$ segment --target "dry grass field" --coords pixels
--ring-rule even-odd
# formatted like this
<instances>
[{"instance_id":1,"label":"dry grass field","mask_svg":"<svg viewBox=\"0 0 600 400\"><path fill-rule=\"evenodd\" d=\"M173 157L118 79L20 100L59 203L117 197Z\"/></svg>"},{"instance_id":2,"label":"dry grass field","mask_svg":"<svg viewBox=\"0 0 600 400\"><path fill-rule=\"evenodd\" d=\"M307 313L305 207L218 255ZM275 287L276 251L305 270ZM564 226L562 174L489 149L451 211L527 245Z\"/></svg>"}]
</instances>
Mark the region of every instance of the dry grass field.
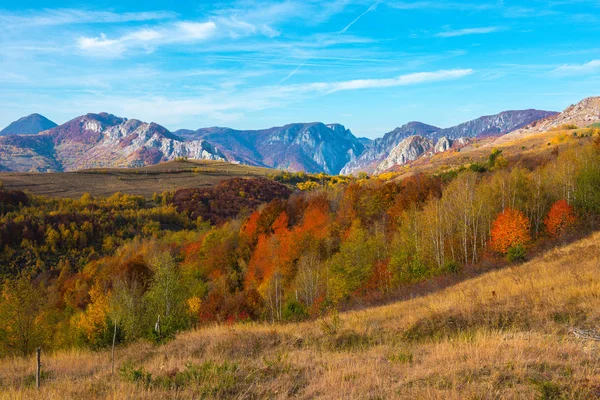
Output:
<instances>
[{"instance_id":1,"label":"dry grass field","mask_svg":"<svg viewBox=\"0 0 600 400\"><path fill-rule=\"evenodd\" d=\"M0 173L0 180L6 189L17 189L27 191L37 195L70 198L79 198L83 193L88 192L95 196L109 196L116 192L149 197L154 193L181 188L190 188L213 185L224 179L235 177L253 177L264 176L277 172L271 169L247 166L220 161L204 160L188 160L186 161L172 161L152 166L126 169L111 168L86 170L74 172L50 173Z\"/></svg>"},{"instance_id":2,"label":"dry grass field","mask_svg":"<svg viewBox=\"0 0 600 400\"><path fill-rule=\"evenodd\" d=\"M34 359L6 359L0 362L0 398L72 399L123 398L293 398L427 399L591 399L600 397L600 341L577 337L569 332L574 328L592 333L600 331L600 232L567 246L554 249L527 263L488 273L425 296L380 307L332 315L316 321L275 326L263 324L219 325L181 334L174 340L162 346L140 343L117 349L117 373L110 376L110 352L66 351L43 357L44 380L39 394L34 387Z\"/></svg>"}]
</instances>

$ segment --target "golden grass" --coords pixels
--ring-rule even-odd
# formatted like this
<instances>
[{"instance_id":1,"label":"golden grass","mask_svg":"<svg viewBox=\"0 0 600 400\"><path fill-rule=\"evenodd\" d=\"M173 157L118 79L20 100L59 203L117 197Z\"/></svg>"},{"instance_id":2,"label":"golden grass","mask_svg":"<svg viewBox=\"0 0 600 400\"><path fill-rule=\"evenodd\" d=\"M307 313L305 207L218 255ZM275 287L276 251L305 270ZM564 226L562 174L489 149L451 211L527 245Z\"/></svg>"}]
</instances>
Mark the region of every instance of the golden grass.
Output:
<instances>
[{"instance_id":1,"label":"golden grass","mask_svg":"<svg viewBox=\"0 0 600 400\"><path fill-rule=\"evenodd\" d=\"M180 334L174 341L162 346L140 343L118 350L117 366L128 366L130 370L142 367L144 376L136 382L122 375L110 376L110 352L66 351L42 358L48 375L39 394L32 386L33 359L10 359L0 363L0 398L202 398L308 398L508 399L541 398L591 399L600 397L600 342L579 339L568 333L572 327L599 331L600 327L600 232L563 248L557 248L528 263L485 274L430 295L385 306L341 314L341 323L336 333L328 333L321 321L275 326L260 324L217 326ZM203 372L194 374L185 372L200 368Z\"/></svg>"}]
</instances>

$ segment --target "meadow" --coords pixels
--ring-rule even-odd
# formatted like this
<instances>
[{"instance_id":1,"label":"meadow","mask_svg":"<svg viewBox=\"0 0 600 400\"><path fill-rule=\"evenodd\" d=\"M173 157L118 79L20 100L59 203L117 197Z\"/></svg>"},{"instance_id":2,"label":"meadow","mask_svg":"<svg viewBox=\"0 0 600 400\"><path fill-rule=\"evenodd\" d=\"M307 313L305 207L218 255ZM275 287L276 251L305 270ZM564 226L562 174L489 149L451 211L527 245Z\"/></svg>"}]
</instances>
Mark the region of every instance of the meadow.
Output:
<instances>
[{"instance_id":1,"label":"meadow","mask_svg":"<svg viewBox=\"0 0 600 400\"><path fill-rule=\"evenodd\" d=\"M600 397L600 341L577 337L570 332L574 328L593 333L600 325L600 280L600 232L569 245L553 248L530 262L487 273L428 295L366 310L327 315L314 321L282 324L254 323L218 324L183 333L162 346L143 341L116 349L116 372L112 376L110 351L65 350L43 355L43 381L39 393L34 387L34 357L4 359L0 364L1 398L68 398L269 398L356 398L513 399L531 398L552 399L590 399Z\"/></svg>"}]
</instances>

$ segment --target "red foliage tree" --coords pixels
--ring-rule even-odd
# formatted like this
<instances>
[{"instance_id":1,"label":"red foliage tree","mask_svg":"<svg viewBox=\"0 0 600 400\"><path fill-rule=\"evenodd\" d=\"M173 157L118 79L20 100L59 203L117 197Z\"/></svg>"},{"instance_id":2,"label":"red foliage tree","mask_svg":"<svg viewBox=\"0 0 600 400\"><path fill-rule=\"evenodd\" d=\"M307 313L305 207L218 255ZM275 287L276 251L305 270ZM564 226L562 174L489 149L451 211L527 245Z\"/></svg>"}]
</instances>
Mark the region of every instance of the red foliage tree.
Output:
<instances>
[{"instance_id":1,"label":"red foliage tree","mask_svg":"<svg viewBox=\"0 0 600 400\"><path fill-rule=\"evenodd\" d=\"M492 250L505 255L511 247L518 246L524 246L528 244L530 240L530 221L521 211L513 209L507 208L496 218L492 225L490 246Z\"/></svg>"},{"instance_id":2,"label":"red foliage tree","mask_svg":"<svg viewBox=\"0 0 600 400\"><path fill-rule=\"evenodd\" d=\"M557 237L565 233L569 228L573 226L576 221L576 216L573 207L568 204L566 200L559 200L553 204L549 212L544 221L547 231L553 236Z\"/></svg>"}]
</instances>

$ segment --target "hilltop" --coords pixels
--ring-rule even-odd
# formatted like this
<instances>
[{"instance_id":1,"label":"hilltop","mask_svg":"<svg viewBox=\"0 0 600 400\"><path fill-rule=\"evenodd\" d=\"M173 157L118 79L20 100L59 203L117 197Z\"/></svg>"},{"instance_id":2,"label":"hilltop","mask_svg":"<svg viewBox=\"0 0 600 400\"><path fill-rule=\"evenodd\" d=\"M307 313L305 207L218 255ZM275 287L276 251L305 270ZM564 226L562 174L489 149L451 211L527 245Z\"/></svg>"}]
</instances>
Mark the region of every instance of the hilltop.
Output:
<instances>
[{"instance_id":1,"label":"hilltop","mask_svg":"<svg viewBox=\"0 0 600 400\"><path fill-rule=\"evenodd\" d=\"M597 304L600 288L597 284L597 268L600 257L600 233L596 234L562 248L552 249L528 263L484 274L427 295L385 306L333 315L311 322L281 325L259 324L217 325L178 335L172 342L159 346L140 343L116 350L117 376L110 376L110 351L92 352L80 350L43 354L44 382L40 393L32 387L33 359L8 359L0 363L0 382L7 398L110 398L114 397L157 398L233 397L238 398L350 398L354 397L463 399L468 398L595 398L600 396L600 362L597 357L598 342L573 335L571 329L584 335L597 331L600 321Z\"/></svg>"},{"instance_id":2,"label":"hilltop","mask_svg":"<svg viewBox=\"0 0 600 400\"><path fill-rule=\"evenodd\" d=\"M53 128L57 126L57 124L43 116L35 113L16 120L0 131L0 136L5 136L23 134L36 134Z\"/></svg>"}]
</instances>

